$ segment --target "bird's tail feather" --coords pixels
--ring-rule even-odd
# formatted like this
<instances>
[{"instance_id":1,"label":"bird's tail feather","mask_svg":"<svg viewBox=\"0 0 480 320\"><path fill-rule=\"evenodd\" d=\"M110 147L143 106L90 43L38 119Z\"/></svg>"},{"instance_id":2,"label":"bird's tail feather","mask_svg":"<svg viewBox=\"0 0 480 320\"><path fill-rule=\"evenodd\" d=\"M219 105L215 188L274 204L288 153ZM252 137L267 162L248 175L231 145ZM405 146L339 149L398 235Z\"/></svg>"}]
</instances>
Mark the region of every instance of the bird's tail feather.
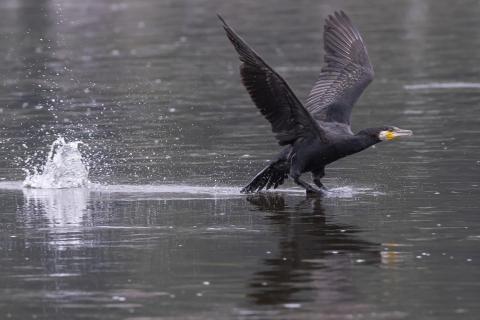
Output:
<instances>
[{"instance_id":1,"label":"bird's tail feather","mask_svg":"<svg viewBox=\"0 0 480 320\"><path fill-rule=\"evenodd\" d=\"M272 163L260 171L250 182L250 183L241 190L241 193L252 193L260 191L265 188L267 190L273 187L275 190L279 185L283 184L284 180L288 177L287 171L276 166L277 163Z\"/></svg>"}]
</instances>

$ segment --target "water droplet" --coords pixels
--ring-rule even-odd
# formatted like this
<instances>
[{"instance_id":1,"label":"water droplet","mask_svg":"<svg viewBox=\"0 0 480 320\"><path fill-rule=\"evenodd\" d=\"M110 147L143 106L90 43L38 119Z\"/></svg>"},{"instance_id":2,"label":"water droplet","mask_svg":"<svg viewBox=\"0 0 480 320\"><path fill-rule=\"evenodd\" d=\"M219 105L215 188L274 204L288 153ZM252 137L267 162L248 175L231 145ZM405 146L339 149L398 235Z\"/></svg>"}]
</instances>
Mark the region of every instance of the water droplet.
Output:
<instances>
[{"instance_id":1,"label":"water droplet","mask_svg":"<svg viewBox=\"0 0 480 320\"><path fill-rule=\"evenodd\" d=\"M114 296L113 295L112 300L121 302L126 301L126 298L121 296Z\"/></svg>"}]
</instances>

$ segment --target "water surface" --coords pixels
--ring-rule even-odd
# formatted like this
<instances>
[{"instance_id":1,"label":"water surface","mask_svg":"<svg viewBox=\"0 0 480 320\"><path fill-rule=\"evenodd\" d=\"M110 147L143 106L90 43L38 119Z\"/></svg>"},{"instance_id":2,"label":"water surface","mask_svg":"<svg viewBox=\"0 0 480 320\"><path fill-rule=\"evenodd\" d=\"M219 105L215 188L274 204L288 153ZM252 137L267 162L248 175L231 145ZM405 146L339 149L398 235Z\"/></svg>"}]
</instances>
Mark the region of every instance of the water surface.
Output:
<instances>
[{"instance_id":1,"label":"water surface","mask_svg":"<svg viewBox=\"0 0 480 320\"><path fill-rule=\"evenodd\" d=\"M229 3L215 0L185 1L4 0L0 5L1 76L0 106L0 318L15 319L476 319L479 312L480 170L480 69L479 4L472 0L453 6L447 1L360 2L356 1L270 1ZM237 59L214 14L219 12L286 78L303 101L322 66L322 20L337 8L347 11L363 33L377 76L353 111L354 129L386 124L414 130L412 139L382 144L329 166L324 183L335 192L324 198L308 198L291 183L280 191L244 197L238 189L278 151L267 122L258 114L240 83ZM82 189L22 189L25 170L42 163L59 134L69 141L83 141L79 148L89 168L91 185Z\"/></svg>"}]
</instances>

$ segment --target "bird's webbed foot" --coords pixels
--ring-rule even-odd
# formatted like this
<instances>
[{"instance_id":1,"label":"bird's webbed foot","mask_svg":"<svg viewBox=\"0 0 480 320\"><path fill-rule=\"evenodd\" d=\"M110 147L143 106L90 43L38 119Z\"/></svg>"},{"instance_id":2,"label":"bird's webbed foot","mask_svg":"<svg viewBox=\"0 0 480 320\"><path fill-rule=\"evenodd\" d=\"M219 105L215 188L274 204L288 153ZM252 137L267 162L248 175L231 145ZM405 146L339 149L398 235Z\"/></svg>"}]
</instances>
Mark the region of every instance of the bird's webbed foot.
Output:
<instances>
[{"instance_id":1,"label":"bird's webbed foot","mask_svg":"<svg viewBox=\"0 0 480 320\"><path fill-rule=\"evenodd\" d=\"M323 184L321 181L321 179L325 176L325 172L323 167L312 172L312 175L313 181L318 188L325 192L327 191L327 189Z\"/></svg>"},{"instance_id":2,"label":"bird's webbed foot","mask_svg":"<svg viewBox=\"0 0 480 320\"><path fill-rule=\"evenodd\" d=\"M299 177L294 177L294 181L300 186L306 189L307 194L314 194L318 195L319 194L323 194L326 192L322 189L320 188L317 188L308 183L304 181Z\"/></svg>"},{"instance_id":3,"label":"bird's webbed foot","mask_svg":"<svg viewBox=\"0 0 480 320\"><path fill-rule=\"evenodd\" d=\"M313 180L315 184L318 188L324 192L328 191L327 189L320 180L321 179L315 179Z\"/></svg>"}]
</instances>

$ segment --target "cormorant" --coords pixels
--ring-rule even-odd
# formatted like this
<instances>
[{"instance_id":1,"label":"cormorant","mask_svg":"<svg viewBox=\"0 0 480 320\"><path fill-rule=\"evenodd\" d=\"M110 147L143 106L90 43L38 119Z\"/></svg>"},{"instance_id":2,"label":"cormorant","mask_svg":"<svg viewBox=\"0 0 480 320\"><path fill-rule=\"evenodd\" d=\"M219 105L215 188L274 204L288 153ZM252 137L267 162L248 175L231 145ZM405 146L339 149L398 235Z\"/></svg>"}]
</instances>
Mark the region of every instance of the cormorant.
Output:
<instances>
[{"instance_id":1,"label":"cormorant","mask_svg":"<svg viewBox=\"0 0 480 320\"><path fill-rule=\"evenodd\" d=\"M271 124L272 130L280 146L286 146L272 162L259 172L240 192L251 193L265 189L275 188L282 184L286 178L290 177L299 185L305 188L307 192L323 193L325 189L321 181L325 174L324 170L325 166L341 158L361 151L381 141L390 141L397 137L412 135L412 131L389 126L364 129L354 134L350 128L351 109L364 90L373 79L374 73L364 42L359 32L350 19L342 10L327 17L324 29L324 48L326 53L320 75L303 106L282 77L277 73L219 16L228 37L238 54L241 62L240 71L242 81L256 106ZM301 174L311 171L316 187L301 179Z\"/></svg>"}]
</instances>

